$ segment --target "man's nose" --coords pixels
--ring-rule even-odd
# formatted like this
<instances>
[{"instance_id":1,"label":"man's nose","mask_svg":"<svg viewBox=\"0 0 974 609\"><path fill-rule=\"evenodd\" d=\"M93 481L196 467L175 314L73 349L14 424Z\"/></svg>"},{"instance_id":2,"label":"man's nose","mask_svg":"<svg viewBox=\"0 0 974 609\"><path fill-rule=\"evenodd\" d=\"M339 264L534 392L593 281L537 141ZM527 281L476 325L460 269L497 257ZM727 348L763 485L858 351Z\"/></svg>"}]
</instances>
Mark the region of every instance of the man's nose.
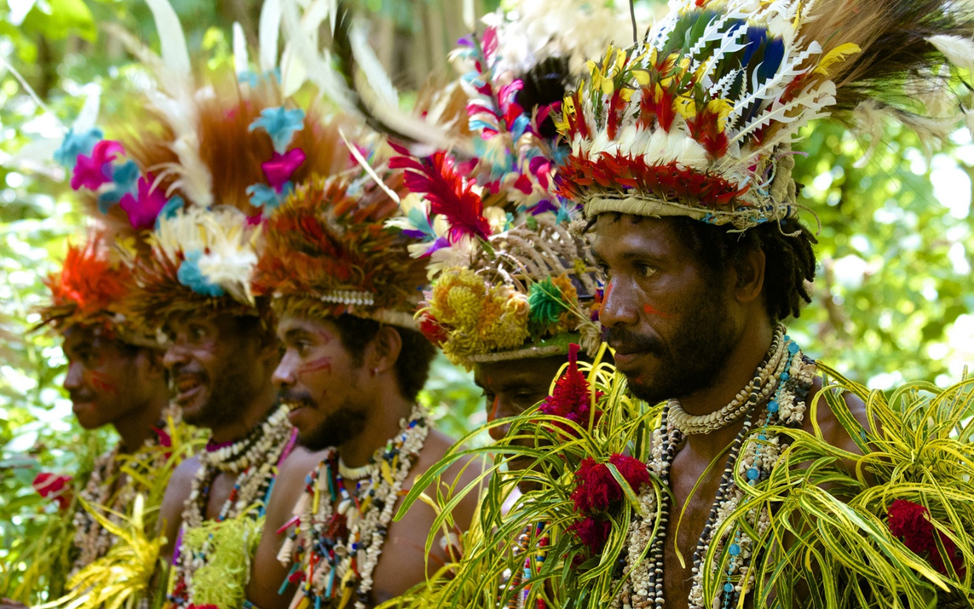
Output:
<instances>
[{"instance_id":1,"label":"man's nose","mask_svg":"<svg viewBox=\"0 0 974 609\"><path fill-rule=\"evenodd\" d=\"M609 328L619 325L636 325L638 321L638 308L634 300L631 282L612 277L606 285L599 314L599 321L603 327Z\"/></svg>"}]
</instances>

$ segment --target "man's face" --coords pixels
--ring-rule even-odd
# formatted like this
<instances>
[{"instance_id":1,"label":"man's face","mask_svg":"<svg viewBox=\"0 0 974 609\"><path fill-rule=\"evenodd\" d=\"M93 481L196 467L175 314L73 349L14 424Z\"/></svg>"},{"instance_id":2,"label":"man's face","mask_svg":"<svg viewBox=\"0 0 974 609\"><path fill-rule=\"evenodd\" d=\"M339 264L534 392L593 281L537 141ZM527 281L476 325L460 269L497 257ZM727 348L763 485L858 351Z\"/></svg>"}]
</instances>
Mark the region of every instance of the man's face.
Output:
<instances>
[{"instance_id":1,"label":"man's face","mask_svg":"<svg viewBox=\"0 0 974 609\"><path fill-rule=\"evenodd\" d=\"M257 326L251 331L242 331L238 320L228 315L175 318L166 324L166 332L170 342L163 361L170 372L176 404L181 408L184 420L191 424L204 427L212 427L235 417L241 408L259 392L263 383L258 365L261 355L261 339Z\"/></svg>"},{"instance_id":2,"label":"man's face","mask_svg":"<svg viewBox=\"0 0 974 609\"><path fill-rule=\"evenodd\" d=\"M597 221L593 253L607 276L600 319L607 342L615 351L615 364L627 377L634 394L650 403L686 396L713 384L741 335L742 322L734 315L732 282L724 275L702 267L695 256L678 237L671 220L602 214Z\"/></svg>"},{"instance_id":3,"label":"man's face","mask_svg":"<svg viewBox=\"0 0 974 609\"><path fill-rule=\"evenodd\" d=\"M560 368L567 360L566 356L561 355L543 358L530 358L515 360L476 364L474 370L474 382L482 389L486 404L488 422L518 415L535 405L547 397L552 383ZM529 457L515 457L508 462L508 469L519 470L527 468L534 460ZM502 439L509 433L510 423L493 427L488 431L495 442ZM532 448L536 443L532 437L514 440L514 444ZM530 490L531 484L522 481L522 491Z\"/></svg>"},{"instance_id":4,"label":"man's face","mask_svg":"<svg viewBox=\"0 0 974 609\"><path fill-rule=\"evenodd\" d=\"M294 316L283 316L278 323L278 335L285 348L285 353L273 376L273 380L280 390L282 402L290 407L289 420L298 430L298 441L305 447L316 450L339 445L361 434L364 430L367 411L361 389L369 372L342 344L338 328L332 320Z\"/></svg>"},{"instance_id":5,"label":"man's face","mask_svg":"<svg viewBox=\"0 0 974 609\"><path fill-rule=\"evenodd\" d=\"M63 350L69 363L63 387L69 392L73 405L73 411L82 427L86 429L95 429L119 420L145 404L144 396L160 381L151 379L152 360L145 350L129 347L107 337L101 329L75 326L64 330Z\"/></svg>"}]
</instances>

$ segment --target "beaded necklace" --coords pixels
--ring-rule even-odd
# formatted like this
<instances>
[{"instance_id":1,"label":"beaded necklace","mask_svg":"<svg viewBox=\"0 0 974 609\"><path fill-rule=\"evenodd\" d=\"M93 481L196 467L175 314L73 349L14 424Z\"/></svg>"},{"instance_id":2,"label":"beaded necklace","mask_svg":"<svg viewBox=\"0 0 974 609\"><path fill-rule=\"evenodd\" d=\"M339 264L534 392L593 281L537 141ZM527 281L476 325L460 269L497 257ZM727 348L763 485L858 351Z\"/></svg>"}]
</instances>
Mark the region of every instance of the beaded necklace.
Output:
<instances>
[{"instance_id":1,"label":"beaded necklace","mask_svg":"<svg viewBox=\"0 0 974 609\"><path fill-rule=\"evenodd\" d=\"M734 467L752 486L769 477L787 441L782 435L769 433L768 426L801 427L806 407L805 402L816 372L815 364L803 356L797 345L785 334L780 344L787 354L768 379L771 390L766 392L763 387L752 387L752 394L773 395L754 423L753 410L762 400L752 401L743 427L733 442L716 498L692 557L692 582L688 605L690 609L730 609L753 582L748 568L755 549L751 539L740 526L716 540L716 532L745 496L734 480ZM630 532L625 572L628 581L610 606L637 609L658 608L664 606L663 589L664 550L670 507L669 495L662 492L657 523L656 495L652 489L646 489L639 497L646 518L635 516ZM671 400L664 409L660 427L653 432L650 467L666 487L670 486L669 471L685 436L672 422L670 413L676 402ZM703 563L709 547L716 544L717 557L728 542L729 564L719 598L707 603L702 590L704 572L716 570L715 565ZM760 534L769 527L771 515L765 510L748 513L747 524Z\"/></svg>"},{"instance_id":2,"label":"beaded necklace","mask_svg":"<svg viewBox=\"0 0 974 609\"><path fill-rule=\"evenodd\" d=\"M288 407L280 405L270 413L262 423L256 426L242 439L223 445L208 444L206 451L199 455L200 465L193 479L191 490L183 508L180 541L186 531L202 526L205 520L211 485L219 473L224 472L237 475L233 488L215 520L221 522L246 514L254 519L262 516L280 464L286 457L293 438L293 429L287 419ZM199 552L180 552L180 544L178 540L173 562L173 587L167 599L177 607L184 607L193 603L193 573L208 563L211 557L207 556L208 544ZM259 509L247 511L256 502Z\"/></svg>"},{"instance_id":3,"label":"beaded necklace","mask_svg":"<svg viewBox=\"0 0 974 609\"><path fill-rule=\"evenodd\" d=\"M112 450L96 458L93 469L83 490L79 492L79 497L95 509L106 508L104 516L117 525L120 521L119 514L124 513L131 504L139 490L132 479L117 472L121 444L117 444ZM85 509L80 504L72 519L76 530L73 542L78 551L69 578L81 569L104 555L114 542L114 536L107 530ZM158 471L164 468L169 457L164 450L158 450L156 438L147 439L130 458L131 467L143 473ZM168 406L162 411L157 427L166 430L169 420L179 421L179 415L175 408Z\"/></svg>"},{"instance_id":4,"label":"beaded necklace","mask_svg":"<svg viewBox=\"0 0 974 609\"><path fill-rule=\"evenodd\" d=\"M355 609L364 609L369 601L373 584L372 573L379 559L402 485L419 456L429 430L428 412L417 404L408 418L401 421L401 432L375 453L367 467L368 471L358 482L354 494L346 490L336 448L330 448L317 468L307 476L305 490L294 509L294 518L283 527L297 525L281 548L278 559L285 567L291 564L293 548L294 563L281 587L281 594L289 583L299 584L290 609L305 609L313 602L315 609L326 607L346 607L354 599Z\"/></svg>"},{"instance_id":5,"label":"beaded necklace","mask_svg":"<svg viewBox=\"0 0 974 609\"><path fill-rule=\"evenodd\" d=\"M546 524L542 522L535 525L529 525L523 530L513 551L515 557L526 555L521 569L512 574L510 586L513 589L525 582L530 582L541 570L547 557L547 549L550 545L550 539ZM532 586L528 583L519 594L508 601L507 609L527 609ZM547 609L546 601L542 597L537 596L534 605L535 609ZM528 549L533 539L539 551L533 555L528 555Z\"/></svg>"}]
</instances>

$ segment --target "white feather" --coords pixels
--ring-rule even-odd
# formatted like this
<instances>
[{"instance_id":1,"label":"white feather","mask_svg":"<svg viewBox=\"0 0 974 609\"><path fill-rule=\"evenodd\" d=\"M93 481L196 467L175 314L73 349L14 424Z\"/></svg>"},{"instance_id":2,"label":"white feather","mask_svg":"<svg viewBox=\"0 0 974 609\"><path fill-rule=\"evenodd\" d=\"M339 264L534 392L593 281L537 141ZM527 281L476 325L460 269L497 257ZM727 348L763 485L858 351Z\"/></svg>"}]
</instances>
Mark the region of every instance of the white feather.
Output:
<instances>
[{"instance_id":1,"label":"white feather","mask_svg":"<svg viewBox=\"0 0 974 609\"><path fill-rule=\"evenodd\" d=\"M236 74L240 74L249 70L249 60L246 40L243 29L239 22L234 22L232 27L233 37L233 45L234 67Z\"/></svg>"},{"instance_id":2,"label":"white feather","mask_svg":"<svg viewBox=\"0 0 974 609\"><path fill-rule=\"evenodd\" d=\"M946 57L949 62L958 68L970 71L974 71L974 41L957 36L949 35L935 35L926 39Z\"/></svg>"},{"instance_id":3,"label":"white feather","mask_svg":"<svg viewBox=\"0 0 974 609\"><path fill-rule=\"evenodd\" d=\"M162 60L165 66L177 76L181 76L188 82L192 82L192 71L189 53L181 24L177 15L168 0L145 0L153 14L156 27L161 43Z\"/></svg>"},{"instance_id":4,"label":"white feather","mask_svg":"<svg viewBox=\"0 0 974 609\"><path fill-rule=\"evenodd\" d=\"M752 75L751 88L753 92L745 96L736 102L727 119L727 131L732 131L744 110L753 102L778 98L790 82L801 73L799 66L811 55L821 53L821 46L816 42L812 42L808 48L794 56L789 56L787 50L781 65L775 75L759 85L757 82L758 72L757 68Z\"/></svg>"},{"instance_id":5,"label":"white feather","mask_svg":"<svg viewBox=\"0 0 974 609\"><path fill-rule=\"evenodd\" d=\"M284 25L290 40L292 50L307 72L307 77L318 86L322 93L326 95L346 112L355 113L356 111L344 81L333 68L327 54L323 55L318 49L317 30L327 14L328 7L317 1L311 2L304 16L299 16L296 0L282 0L282 12Z\"/></svg>"},{"instance_id":6,"label":"white feather","mask_svg":"<svg viewBox=\"0 0 974 609\"><path fill-rule=\"evenodd\" d=\"M100 101L101 87L95 83L90 83L83 87L83 91L87 92L85 102L80 112L73 123L72 128L76 133L85 132L95 127L97 124L100 106Z\"/></svg>"},{"instance_id":7,"label":"white feather","mask_svg":"<svg viewBox=\"0 0 974 609\"><path fill-rule=\"evenodd\" d=\"M278 65L278 49L281 20L281 7L280 0L265 0L261 12L259 22L259 66L261 71L266 73L275 69Z\"/></svg>"},{"instance_id":8,"label":"white feather","mask_svg":"<svg viewBox=\"0 0 974 609\"><path fill-rule=\"evenodd\" d=\"M371 87L376 94L379 102L398 107L399 103L398 93L381 63L368 42L368 35L365 28L357 24L350 29L349 35L350 45L357 62Z\"/></svg>"},{"instance_id":9,"label":"white feather","mask_svg":"<svg viewBox=\"0 0 974 609\"><path fill-rule=\"evenodd\" d=\"M747 136L761 128L773 122L785 124L799 123L799 126L806 124L810 120L810 116L820 110L835 104L835 87L831 81L824 81L822 85L804 93L795 99L785 104L776 105L760 113L742 129L734 135L731 141L741 141ZM775 140L766 142L766 146L770 147ZM803 112L795 113L796 108L803 108Z\"/></svg>"},{"instance_id":10,"label":"white feather","mask_svg":"<svg viewBox=\"0 0 974 609\"><path fill-rule=\"evenodd\" d=\"M307 71L296 54L291 46L287 45L284 50L281 57L281 83L282 93L285 98L293 96L303 85L307 80Z\"/></svg>"},{"instance_id":11,"label":"white feather","mask_svg":"<svg viewBox=\"0 0 974 609\"><path fill-rule=\"evenodd\" d=\"M394 201L400 205L400 198L397 193L390 188L386 184L376 173L355 145L350 142L341 128L338 131L342 140L356 161L377 185Z\"/></svg>"}]
</instances>

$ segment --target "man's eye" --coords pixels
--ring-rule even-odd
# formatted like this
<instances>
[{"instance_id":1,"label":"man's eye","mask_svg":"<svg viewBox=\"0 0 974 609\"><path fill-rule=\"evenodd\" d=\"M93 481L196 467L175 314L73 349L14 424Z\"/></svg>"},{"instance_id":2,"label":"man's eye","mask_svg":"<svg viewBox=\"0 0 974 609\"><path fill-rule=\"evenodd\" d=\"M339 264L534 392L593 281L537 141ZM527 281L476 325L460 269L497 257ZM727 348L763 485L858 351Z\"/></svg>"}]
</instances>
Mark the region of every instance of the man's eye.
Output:
<instances>
[{"instance_id":1,"label":"man's eye","mask_svg":"<svg viewBox=\"0 0 974 609\"><path fill-rule=\"evenodd\" d=\"M495 401L495 397L496 397L494 393L486 391L482 392L481 397L485 398L487 404L491 404Z\"/></svg>"},{"instance_id":2,"label":"man's eye","mask_svg":"<svg viewBox=\"0 0 974 609\"><path fill-rule=\"evenodd\" d=\"M201 339L206 337L208 333L205 327L199 326L194 326L190 328L190 336L194 339Z\"/></svg>"},{"instance_id":3,"label":"man's eye","mask_svg":"<svg viewBox=\"0 0 974 609\"><path fill-rule=\"evenodd\" d=\"M294 343L295 350L300 354L305 354L311 346L309 342L305 341L298 341Z\"/></svg>"},{"instance_id":4,"label":"man's eye","mask_svg":"<svg viewBox=\"0 0 974 609\"><path fill-rule=\"evenodd\" d=\"M649 265L644 264L640 264L637 268L638 272L641 277L646 278L650 277L655 274L657 270L653 267Z\"/></svg>"}]
</instances>

